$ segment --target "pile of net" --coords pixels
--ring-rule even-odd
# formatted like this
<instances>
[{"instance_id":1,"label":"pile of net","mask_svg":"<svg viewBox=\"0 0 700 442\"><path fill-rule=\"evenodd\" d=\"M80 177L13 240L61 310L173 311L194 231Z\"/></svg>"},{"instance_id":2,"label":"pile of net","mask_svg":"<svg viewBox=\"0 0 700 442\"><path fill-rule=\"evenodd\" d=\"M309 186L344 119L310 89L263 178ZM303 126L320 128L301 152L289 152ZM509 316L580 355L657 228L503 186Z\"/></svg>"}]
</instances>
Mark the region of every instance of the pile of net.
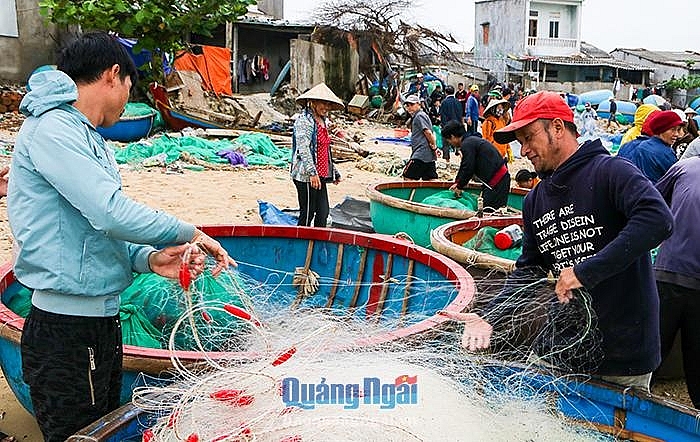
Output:
<instances>
[{"instance_id":1,"label":"pile of net","mask_svg":"<svg viewBox=\"0 0 700 442\"><path fill-rule=\"evenodd\" d=\"M357 162L356 167L359 169L394 177L401 175L406 163L399 155L393 152L374 152Z\"/></svg>"},{"instance_id":2,"label":"pile of net","mask_svg":"<svg viewBox=\"0 0 700 442\"><path fill-rule=\"evenodd\" d=\"M254 292L253 284L237 272L232 271L224 272L215 278L207 271L195 280L191 289L187 292L174 280L165 278L153 273L135 275L133 283L122 292L119 312L122 328L123 344L159 349L168 349L171 339L175 350L191 350L200 347L206 351L230 350L234 348L240 349L240 341L247 332L248 324L224 309L224 305L242 308L249 308L252 301L250 294ZM8 301L8 307L18 315L24 317L28 316L31 305L31 292L24 287ZM186 313L191 311L194 305L203 306L199 315L187 317ZM189 319L185 324L178 324L179 319L185 316Z\"/></svg>"},{"instance_id":3,"label":"pile of net","mask_svg":"<svg viewBox=\"0 0 700 442\"><path fill-rule=\"evenodd\" d=\"M421 201L420 202L427 205L469 211L477 211L478 205L478 197L467 192L462 192L460 196L457 196L452 190L442 190L434 193L428 196Z\"/></svg>"},{"instance_id":4,"label":"pile of net","mask_svg":"<svg viewBox=\"0 0 700 442\"><path fill-rule=\"evenodd\" d=\"M123 147L115 147L115 158L119 164L144 165L151 159L160 157L165 165L170 164L185 156L193 158L199 161L215 164L221 164L286 167L289 163L291 156L289 149L276 146L267 135L259 133L251 133L242 135L233 141L226 139L216 139L212 140L194 136L173 137L166 134L130 143Z\"/></svg>"},{"instance_id":5,"label":"pile of net","mask_svg":"<svg viewBox=\"0 0 700 442\"><path fill-rule=\"evenodd\" d=\"M439 340L393 344L379 348L362 348L352 344L361 336L366 336L368 326L321 313L317 310L304 309L267 318L251 334L250 349L256 349L257 359L252 361L209 361L209 367L178 367L178 378L172 385L137 388L132 402L156 416L155 421L144 434L144 440L157 441L195 440L200 441L283 441L288 442L340 440L345 441L455 441L464 440L497 441L601 441L614 439L596 432L591 426L566 420L552 406L545 389L531 383L526 372L508 371L500 363L460 352L455 333L446 332Z\"/></svg>"}]
</instances>

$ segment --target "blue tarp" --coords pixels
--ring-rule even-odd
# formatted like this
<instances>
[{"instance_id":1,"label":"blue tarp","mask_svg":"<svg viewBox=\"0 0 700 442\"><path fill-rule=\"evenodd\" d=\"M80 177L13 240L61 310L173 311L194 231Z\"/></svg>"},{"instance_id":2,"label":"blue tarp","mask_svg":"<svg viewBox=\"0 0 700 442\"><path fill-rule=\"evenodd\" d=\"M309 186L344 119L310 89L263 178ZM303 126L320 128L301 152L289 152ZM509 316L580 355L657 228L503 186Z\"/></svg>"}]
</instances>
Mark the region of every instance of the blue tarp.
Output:
<instances>
[{"instance_id":1,"label":"blue tarp","mask_svg":"<svg viewBox=\"0 0 700 442\"><path fill-rule=\"evenodd\" d=\"M133 39L129 39L118 37L116 39L127 51L133 60L137 68L141 71L141 67L147 63L151 63L152 55L151 51L146 50L142 50L138 53L134 53L133 47L137 44L137 40ZM172 70L167 60L163 57L163 70L166 75L170 74Z\"/></svg>"}]
</instances>

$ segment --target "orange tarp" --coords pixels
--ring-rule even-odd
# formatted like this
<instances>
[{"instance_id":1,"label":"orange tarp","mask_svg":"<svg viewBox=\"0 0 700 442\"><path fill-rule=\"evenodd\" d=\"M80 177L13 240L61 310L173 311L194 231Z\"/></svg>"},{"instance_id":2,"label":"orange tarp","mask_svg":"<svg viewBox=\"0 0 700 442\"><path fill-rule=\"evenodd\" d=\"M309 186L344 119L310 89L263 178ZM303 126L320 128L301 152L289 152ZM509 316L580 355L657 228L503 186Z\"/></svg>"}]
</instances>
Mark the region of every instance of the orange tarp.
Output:
<instances>
[{"instance_id":1,"label":"orange tarp","mask_svg":"<svg viewBox=\"0 0 700 442\"><path fill-rule=\"evenodd\" d=\"M175 61L174 66L176 70L189 71L194 71L199 73L203 82L202 86L208 90L212 90L218 94L232 95L230 63L231 57L231 50L227 48L212 46L201 45L203 52L201 55L196 55L190 52L183 54L179 54Z\"/></svg>"}]
</instances>

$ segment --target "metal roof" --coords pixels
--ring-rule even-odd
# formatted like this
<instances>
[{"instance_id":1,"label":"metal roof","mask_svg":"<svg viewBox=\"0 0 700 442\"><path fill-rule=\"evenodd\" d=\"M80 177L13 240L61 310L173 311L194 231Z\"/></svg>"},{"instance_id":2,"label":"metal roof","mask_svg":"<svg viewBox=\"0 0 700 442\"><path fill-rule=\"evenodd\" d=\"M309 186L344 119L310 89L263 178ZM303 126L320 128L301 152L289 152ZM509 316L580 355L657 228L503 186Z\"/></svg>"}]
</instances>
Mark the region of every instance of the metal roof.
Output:
<instances>
[{"instance_id":1,"label":"metal roof","mask_svg":"<svg viewBox=\"0 0 700 442\"><path fill-rule=\"evenodd\" d=\"M602 66L631 71L653 71L653 68L636 64L630 63L615 59L611 57L607 58L588 58L580 56L571 56L567 57L563 56L541 56L537 57L530 57L527 59L536 60L549 64L576 66Z\"/></svg>"},{"instance_id":2,"label":"metal roof","mask_svg":"<svg viewBox=\"0 0 700 442\"><path fill-rule=\"evenodd\" d=\"M610 54L586 42L582 41L580 47L580 53L570 56L529 56L519 58L522 60L538 60L548 64L574 66L602 66L631 71L652 71L652 68L639 64L631 63L613 58Z\"/></svg>"},{"instance_id":3,"label":"metal roof","mask_svg":"<svg viewBox=\"0 0 700 442\"><path fill-rule=\"evenodd\" d=\"M654 51L641 48L616 48L613 52L618 51L633 55L650 61L655 63L664 64L685 68L688 68L687 62L694 62L700 65L700 53L688 50L686 51Z\"/></svg>"}]
</instances>

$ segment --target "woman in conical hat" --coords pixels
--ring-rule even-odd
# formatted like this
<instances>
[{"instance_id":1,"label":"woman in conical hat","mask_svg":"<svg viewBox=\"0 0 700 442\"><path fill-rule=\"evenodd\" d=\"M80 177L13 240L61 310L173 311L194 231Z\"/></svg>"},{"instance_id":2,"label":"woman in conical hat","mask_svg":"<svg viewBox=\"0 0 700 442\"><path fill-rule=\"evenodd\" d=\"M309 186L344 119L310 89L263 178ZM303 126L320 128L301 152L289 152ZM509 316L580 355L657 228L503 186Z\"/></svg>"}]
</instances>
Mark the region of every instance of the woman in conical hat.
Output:
<instances>
[{"instance_id":1,"label":"woman in conical hat","mask_svg":"<svg viewBox=\"0 0 700 442\"><path fill-rule=\"evenodd\" d=\"M485 119L482 125L482 134L483 138L490 142L498 150L502 157L509 162L513 162L513 155L509 144L501 144L496 142L493 135L495 131L500 129L506 126L505 113L511 105L508 101L501 99L492 99L489 103L484 112L483 115Z\"/></svg>"},{"instance_id":2,"label":"woman in conical hat","mask_svg":"<svg viewBox=\"0 0 700 442\"><path fill-rule=\"evenodd\" d=\"M337 184L340 180L340 175L333 163L330 146L331 142L328 117L330 110L344 110L344 103L324 83L320 83L299 96L295 101L305 107L294 124L292 154L291 175L297 191L300 210L298 225L303 226L310 226L313 219L314 227L326 227L329 211L329 205L326 185L330 182Z\"/></svg>"}]
</instances>

